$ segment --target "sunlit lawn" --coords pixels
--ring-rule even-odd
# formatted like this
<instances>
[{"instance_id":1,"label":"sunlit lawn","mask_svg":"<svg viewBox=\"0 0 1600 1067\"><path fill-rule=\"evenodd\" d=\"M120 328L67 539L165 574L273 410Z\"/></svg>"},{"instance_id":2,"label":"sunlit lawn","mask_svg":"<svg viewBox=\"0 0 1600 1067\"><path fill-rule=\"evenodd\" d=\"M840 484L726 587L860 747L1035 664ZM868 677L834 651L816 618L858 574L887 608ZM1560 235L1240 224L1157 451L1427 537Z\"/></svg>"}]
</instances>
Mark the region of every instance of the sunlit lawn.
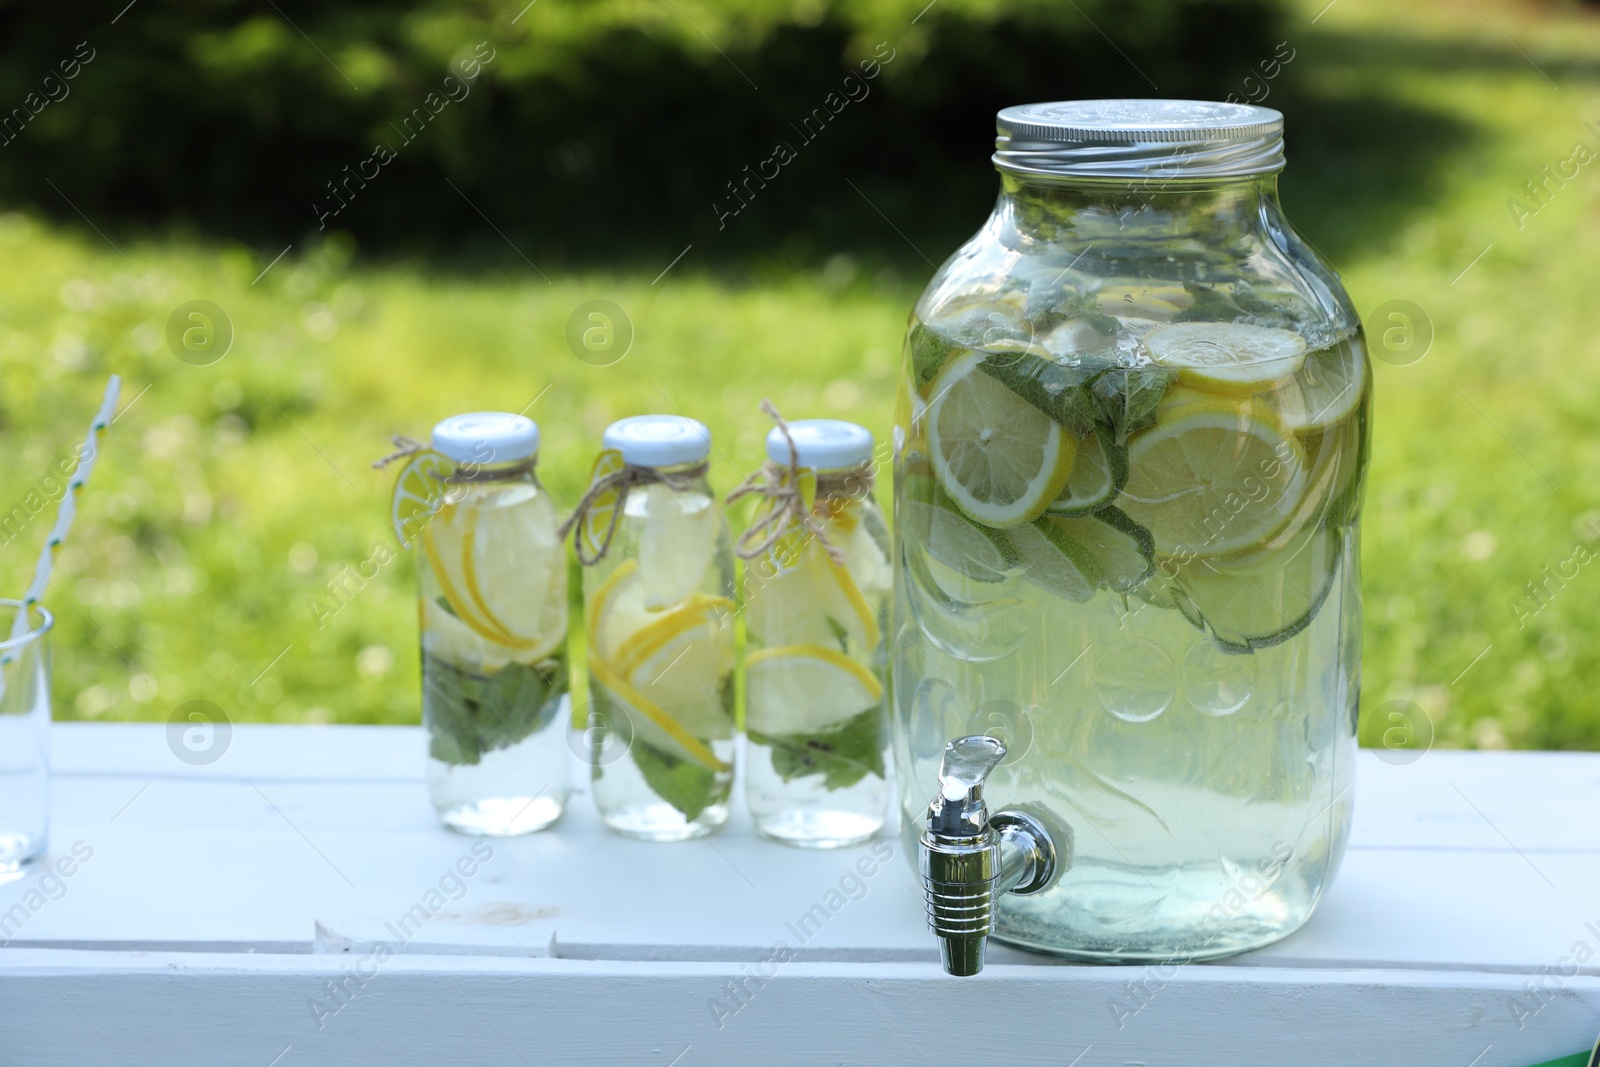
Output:
<instances>
[{"instance_id":1,"label":"sunlit lawn","mask_svg":"<svg viewBox=\"0 0 1600 1067\"><path fill-rule=\"evenodd\" d=\"M760 461L764 396L795 417L829 413L887 431L900 333L924 275L866 269L841 256L820 272L734 279L713 248L695 248L656 282L663 261L608 275L436 276L419 265L356 266L344 245L294 249L257 280L279 249L224 248L193 241L107 243L91 229L55 230L16 210L0 217L0 428L10 461L0 473L0 504L9 512L79 440L108 370L125 376L127 409L114 426L48 603L57 613L57 717L163 719L184 700L207 698L236 720L410 722L418 719L412 560L402 555L365 580L358 568L388 541L388 476L369 469L394 432L422 436L436 418L462 410L524 408L544 426L541 475L562 502L574 502L605 423L642 410L684 411L714 430L713 481L725 489ZM1392 299L1423 307L1436 332L1429 354L1414 366L1377 365L1377 428L1364 531L1365 645L1363 736L1371 742L1387 724L1375 715L1386 700L1410 699L1429 711L1444 746L1599 747L1600 566L1573 564L1590 510L1600 508L1600 354L1593 311L1600 215L1600 162L1584 168L1518 228L1506 201L1581 141L1600 151L1600 67L1579 60L1600 45L1600 24L1571 16L1535 18L1510 5L1434 3L1404 10L1372 0L1342 0L1311 25L1322 3L1307 5L1288 26L1302 84L1329 95L1375 91L1463 122L1477 132L1401 225L1353 248L1338 240L1339 203L1296 200L1293 124L1285 204L1318 244L1338 245L1337 264L1364 315ZM173 307L199 297L223 306L237 331L231 352L212 367L187 366L168 351L163 330ZM630 353L611 367L575 359L564 339L569 313L593 297L621 305L637 332ZM42 515L4 548L0 578L19 591L48 521ZM343 587L343 604L319 626L312 598L332 603L329 583ZM1545 583L1540 602L1528 599L1527 582Z\"/></svg>"}]
</instances>

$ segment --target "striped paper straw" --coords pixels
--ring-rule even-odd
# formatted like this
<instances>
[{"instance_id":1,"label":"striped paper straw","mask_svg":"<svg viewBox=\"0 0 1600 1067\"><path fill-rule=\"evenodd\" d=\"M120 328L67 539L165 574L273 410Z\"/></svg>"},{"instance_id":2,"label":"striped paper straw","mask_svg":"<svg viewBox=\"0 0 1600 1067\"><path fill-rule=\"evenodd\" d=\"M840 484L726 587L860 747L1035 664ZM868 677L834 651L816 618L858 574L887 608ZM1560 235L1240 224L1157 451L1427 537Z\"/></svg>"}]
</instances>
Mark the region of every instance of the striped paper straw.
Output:
<instances>
[{"instance_id":1,"label":"striped paper straw","mask_svg":"<svg viewBox=\"0 0 1600 1067\"><path fill-rule=\"evenodd\" d=\"M112 374L109 379L100 408L89 428L80 457L79 466L60 503L57 516L39 556L32 580L23 598L23 607L16 613L10 636L14 640L28 633L30 609L41 600L48 585L56 549L66 538L75 515L77 493L88 481L98 455L98 440L114 416L121 383L119 376Z\"/></svg>"}]
</instances>

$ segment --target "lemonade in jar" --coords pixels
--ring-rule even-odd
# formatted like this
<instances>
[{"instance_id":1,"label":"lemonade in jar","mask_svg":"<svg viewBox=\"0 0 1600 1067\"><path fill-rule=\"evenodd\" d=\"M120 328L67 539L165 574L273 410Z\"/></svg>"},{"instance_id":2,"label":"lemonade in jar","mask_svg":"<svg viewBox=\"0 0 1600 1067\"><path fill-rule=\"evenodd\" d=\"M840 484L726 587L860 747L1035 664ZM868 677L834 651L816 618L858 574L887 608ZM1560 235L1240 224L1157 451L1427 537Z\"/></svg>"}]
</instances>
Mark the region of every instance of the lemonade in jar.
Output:
<instances>
[{"instance_id":1,"label":"lemonade in jar","mask_svg":"<svg viewBox=\"0 0 1600 1067\"><path fill-rule=\"evenodd\" d=\"M1265 108L1191 101L1107 100L1010 107L999 114L1000 201L987 224L940 269L916 305L906 341L895 440L897 570L893 651L897 770L908 839L921 832L947 741L987 733L1007 747L986 788L990 803L1028 812L1053 829L1061 869L1042 891L999 897L995 936L1032 949L1096 960L1183 960L1228 955L1276 941L1305 922L1337 868L1348 835L1360 660L1359 519L1369 436L1370 373L1358 319L1333 270L1291 229L1278 204L1275 173L1283 166L1282 116Z\"/></svg>"},{"instance_id":2,"label":"lemonade in jar","mask_svg":"<svg viewBox=\"0 0 1600 1067\"><path fill-rule=\"evenodd\" d=\"M523 416L488 411L452 417L434 427L429 449L416 446L397 480L394 502L397 531L405 543L422 545L418 568L423 721L428 741L428 791L442 823L462 833L499 836L522 834L550 826L562 812L570 790L564 709L567 691L567 574L556 509L534 473L540 438L538 426Z\"/></svg>"},{"instance_id":3,"label":"lemonade in jar","mask_svg":"<svg viewBox=\"0 0 1600 1067\"><path fill-rule=\"evenodd\" d=\"M646 415L619 420L607 428L586 495L568 521L584 571L585 628L590 697L589 728L592 792L606 827L644 840L672 841L708 835L727 821L733 776L735 720L734 574L730 535L719 504L706 479L710 432L696 420L678 416Z\"/></svg>"},{"instance_id":4,"label":"lemonade in jar","mask_svg":"<svg viewBox=\"0 0 1600 1067\"><path fill-rule=\"evenodd\" d=\"M745 676L747 752L745 791L758 831L785 844L828 849L863 841L883 826L888 800L886 761L889 733L886 699L887 654L884 637L892 579L887 528L873 498L873 437L864 427L836 419L784 421L766 439L768 462L762 472L728 499L756 492L761 500L737 551L744 559Z\"/></svg>"}]
</instances>

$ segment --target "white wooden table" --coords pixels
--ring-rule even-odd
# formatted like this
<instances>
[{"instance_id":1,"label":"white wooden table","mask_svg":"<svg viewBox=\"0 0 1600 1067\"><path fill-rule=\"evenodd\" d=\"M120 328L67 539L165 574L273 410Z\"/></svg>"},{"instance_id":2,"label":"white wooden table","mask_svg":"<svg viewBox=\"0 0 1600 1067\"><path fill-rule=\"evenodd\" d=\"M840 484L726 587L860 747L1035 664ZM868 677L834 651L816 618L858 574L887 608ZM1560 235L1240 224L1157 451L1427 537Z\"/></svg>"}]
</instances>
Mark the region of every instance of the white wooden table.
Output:
<instances>
[{"instance_id":1,"label":"white wooden table","mask_svg":"<svg viewBox=\"0 0 1600 1067\"><path fill-rule=\"evenodd\" d=\"M982 976L956 980L941 973L911 870L894 840L828 854L794 851L757 839L742 816L713 840L664 847L606 835L581 793L553 832L483 843L438 829L422 787L420 731L408 728L239 726L220 761L192 768L168 750L164 725L58 725L54 734L53 854L71 874L0 886L0 1064L279 1065L321 1064L890 1065L1382 1064L1386 1067L1526 1067L1589 1048L1600 1031L1600 755L1429 753L1411 766L1390 766L1362 753L1353 839L1340 876L1307 928L1276 946L1229 962L1164 970L1069 965L994 945ZM756 970L771 975L736 999L728 988ZM767 965L779 940L798 949L794 961ZM819 903L827 920L796 929Z\"/></svg>"}]
</instances>

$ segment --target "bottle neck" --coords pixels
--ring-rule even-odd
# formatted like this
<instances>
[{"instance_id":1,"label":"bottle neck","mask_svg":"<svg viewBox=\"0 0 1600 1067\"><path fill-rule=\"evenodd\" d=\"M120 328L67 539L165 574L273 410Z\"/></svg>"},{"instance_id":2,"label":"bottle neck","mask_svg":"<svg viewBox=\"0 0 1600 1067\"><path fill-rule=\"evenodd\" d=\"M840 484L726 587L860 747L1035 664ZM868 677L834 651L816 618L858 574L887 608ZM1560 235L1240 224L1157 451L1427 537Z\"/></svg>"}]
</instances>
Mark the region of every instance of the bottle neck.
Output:
<instances>
[{"instance_id":1,"label":"bottle neck","mask_svg":"<svg viewBox=\"0 0 1600 1067\"><path fill-rule=\"evenodd\" d=\"M827 502L839 507L870 498L874 483L874 471L871 462L837 467L815 468L816 488L816 499L819 506Z\"/></svg>"},{"instance_id":2,"label":"bottle neck","mask_svg":"<svg viewBox=\"0 0 1600 1067\"><path fill-rule=\"evenodd\" d=\"M709 460L702 459L676 464L650 465L661 476L660 480L650 485L635 487L633 491L642 501L646 490L656 485L662 485L676 493L687 493L709 498L713 496L709 481Z\"/></svg>"},{"instance_id":3,"label":"bottle neck","mask_svg":"<svg viewBox=\"0 0 1600 1067\"><path fill-rule=\"evenodd\" d=\"M704 476L708 463L708 459L702 458L696 460L673 464L651 465L656 470L665 475L672 476L695 475Z\"/></svg>"},{"instance_id":4,"label":"bottle neck","mask_svg":"<svg viewBox=\"0 0 1600 1067\"><path fill-rule=\"evenodd\" d=\"M525 492L530 487L537 491L541 488L536 473L537 454L509 462L473 462L459 463L446 485L447 502L479 504L495 501L508 491Z\"/></svg>"},{"instance_id":5,"label":"bottle neck","mask_svg":"<svg viewBox=\"0 0 1600 1067\"><path fill-rule=\"evenodd\" d=\"M996 219L1008 244L1102 244L1124 246L1132 243L1192 239L1210 246L1232 234L1260 230L1265 210L1277 211L1277 174L1273 173L1243 178L1188 180L1157 179L1061 181L1004 174Z\"/></svg>"}]
</instances>

